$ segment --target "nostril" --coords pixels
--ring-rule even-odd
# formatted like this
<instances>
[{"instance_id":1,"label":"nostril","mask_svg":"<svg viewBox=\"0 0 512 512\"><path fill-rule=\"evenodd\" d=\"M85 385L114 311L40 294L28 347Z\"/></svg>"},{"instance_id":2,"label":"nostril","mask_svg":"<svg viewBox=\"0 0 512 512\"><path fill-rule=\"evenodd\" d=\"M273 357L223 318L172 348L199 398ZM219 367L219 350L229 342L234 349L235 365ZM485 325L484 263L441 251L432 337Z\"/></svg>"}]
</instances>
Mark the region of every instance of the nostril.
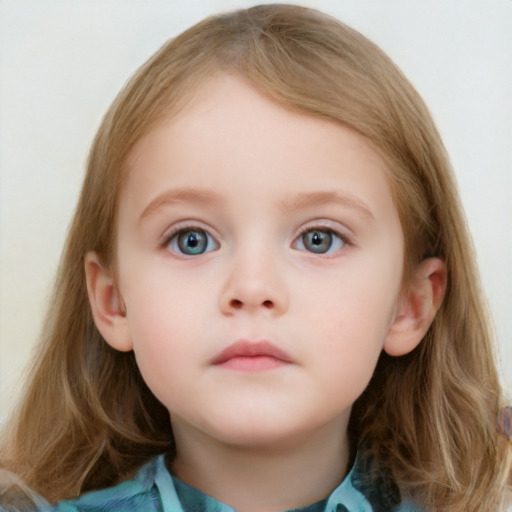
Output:
<instances>
[{"instance_id":1,"label":"nostril","mask_svg":"<svg viewBox=\"0 0 512 512\"><path fill-rule=\"evenodd\" d=\"M244 307L244 303L241 300L237 299L232 299L230 302L230 307L234 309L241 309ZM269 300L266 300L262 302L262 306L267 309L273 309L274 305L273 301Z\"/></svg>"},{"instance_id":2,"label":"nostril","mask_svg":"<svg viewBox=\"0 0 512 512\"><path fill-rule=\"evenodd\" d=\"M240 309L241 308L243 304L242 303L239 299L232 299L230 303L232 308L236 309Z\"/></svg>"}]
</instances>

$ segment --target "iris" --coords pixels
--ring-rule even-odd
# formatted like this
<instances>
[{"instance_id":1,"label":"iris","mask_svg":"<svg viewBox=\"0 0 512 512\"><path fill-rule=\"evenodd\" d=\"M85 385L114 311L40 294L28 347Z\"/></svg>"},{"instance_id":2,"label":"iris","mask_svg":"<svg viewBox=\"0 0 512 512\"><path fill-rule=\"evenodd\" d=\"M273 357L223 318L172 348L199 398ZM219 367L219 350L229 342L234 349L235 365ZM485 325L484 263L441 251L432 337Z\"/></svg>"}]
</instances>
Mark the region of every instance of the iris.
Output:
<instances>
[{"instance_id":1,"label":"iris","mask_svg":"<svg viewBox=\"0 0 512 512\"><path fill-rule=\"evenodd\" d=\"M311 231L304 234L302 238L303 240L304 247L312 252L319 253L324 253L328 251L332 244L332 236L330 233L322 231Z\"/></svg>"}]
</instances>

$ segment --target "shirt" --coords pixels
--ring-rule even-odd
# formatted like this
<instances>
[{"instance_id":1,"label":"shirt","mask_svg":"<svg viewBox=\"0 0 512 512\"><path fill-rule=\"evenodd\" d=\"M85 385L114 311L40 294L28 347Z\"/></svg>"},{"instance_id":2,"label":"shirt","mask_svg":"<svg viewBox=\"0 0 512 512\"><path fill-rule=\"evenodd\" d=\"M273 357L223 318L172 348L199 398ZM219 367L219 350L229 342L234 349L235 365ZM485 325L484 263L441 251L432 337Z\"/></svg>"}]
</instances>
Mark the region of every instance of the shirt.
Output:
<instances>
[{"instance_id":1,"label":"shirt","mask_svg":"<svg viewBox=\"0 0 512 512\"><path fill-rule=\"evenodd\" d=\"M4 499L7 493L0 493L0 511L5 512L27 511L50 512L237 512L232 507L219 501L184 483L169 473L165 463L165 457L161 455L151 460L140 469L134 478L109 488L86 493L75 499L67 500L51 505L33 494L18 497L18 504L24 503L22 508ZM346 477L326 500L307 506L285 512L422 512L410 502L402 502L399 491L389 472L381 469L375 472L371 457L359 454L354 465Z\"/></svg>"}]
</instances>

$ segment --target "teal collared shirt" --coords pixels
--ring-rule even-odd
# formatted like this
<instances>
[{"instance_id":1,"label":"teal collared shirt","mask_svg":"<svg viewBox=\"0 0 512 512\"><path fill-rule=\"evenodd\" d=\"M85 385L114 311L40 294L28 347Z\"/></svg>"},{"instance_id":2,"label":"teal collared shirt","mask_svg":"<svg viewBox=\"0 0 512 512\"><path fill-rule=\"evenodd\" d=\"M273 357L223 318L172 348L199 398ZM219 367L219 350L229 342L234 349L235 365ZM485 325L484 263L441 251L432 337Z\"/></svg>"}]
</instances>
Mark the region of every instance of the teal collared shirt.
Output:
<instances>
[{"instance_id":1,"label":"teal collared shirt","mask_svg":"<svg viewBox=\"0 0 512 512\"><path fill-rule=\"evenodd\" d=\"M140 468L135 478L106 489L88 492L75 499L60 502L53 506L32 495L32 507L27 503L21 509L6 503L0 498L0 511L77 512L237 512L233 508L185 484L171 475L167 469L163 455L153 459ZM330 495L326 500L288 512L421 512L411 503L401 501L398 487L385 471L376 472L371 457L363 457L359 453L356 462L344 480ZM366 476L373 474L372 481Z\"/></svg>"},{"instance_id":2,"label":"teal collared shirt","mask_svg":"<svg viewBox=\"0 0 512 512\"><path fill-rule=\"evenodd\" d=\"M164 456L159 456L141 468L135 478L108 489L87 493L75 500L63 501L56 505L53 512L210 512L237 512L233 508L179 481L170 474L166 467ZM378 478L380 489L370 488L361 472L365 467L365 459L359 457L355 465L343 481L325 501L296 510L294 512L418 512L420 511L410 503L401 502L399 493L394 481L390 483L385 474Z\"/></svg>"}]
</instances>

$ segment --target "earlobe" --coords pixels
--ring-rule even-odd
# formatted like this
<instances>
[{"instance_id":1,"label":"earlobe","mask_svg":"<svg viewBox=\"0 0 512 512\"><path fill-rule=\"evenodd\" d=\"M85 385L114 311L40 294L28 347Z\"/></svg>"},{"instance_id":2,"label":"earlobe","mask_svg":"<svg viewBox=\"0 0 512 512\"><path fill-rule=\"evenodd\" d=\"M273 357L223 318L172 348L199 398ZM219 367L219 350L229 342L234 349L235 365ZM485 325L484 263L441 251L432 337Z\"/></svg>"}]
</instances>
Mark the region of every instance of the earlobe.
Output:
<instances>
[{"instance_id":1,"label":"earlobe","mask_svg":"<svg viewBox=\"0 0 512 512\"><path fill-rule=\"evenodd\" d=\"M427 258L419 264L408 288L404 293L393 322L388 331L383 348L389 355L400 356L410 352L421 342L428 330L442 302L446 288L447 278L445 262L438 258Z\"/></svg>"},{"instance_id":2,"label":"earlobe","mask_svg":"<svg viewBox=\"0 0 512 512\"><path fill-rule=\"evenodd\" d=\"M97 328L107 343L117 350L122 351L129 351L133 349L130 333L128 327L123 303L111 274L104 266L99 256L93 252L88 252L85 258L85 268L88 296L95 324Z\"/></svg>"}]
</instances>

